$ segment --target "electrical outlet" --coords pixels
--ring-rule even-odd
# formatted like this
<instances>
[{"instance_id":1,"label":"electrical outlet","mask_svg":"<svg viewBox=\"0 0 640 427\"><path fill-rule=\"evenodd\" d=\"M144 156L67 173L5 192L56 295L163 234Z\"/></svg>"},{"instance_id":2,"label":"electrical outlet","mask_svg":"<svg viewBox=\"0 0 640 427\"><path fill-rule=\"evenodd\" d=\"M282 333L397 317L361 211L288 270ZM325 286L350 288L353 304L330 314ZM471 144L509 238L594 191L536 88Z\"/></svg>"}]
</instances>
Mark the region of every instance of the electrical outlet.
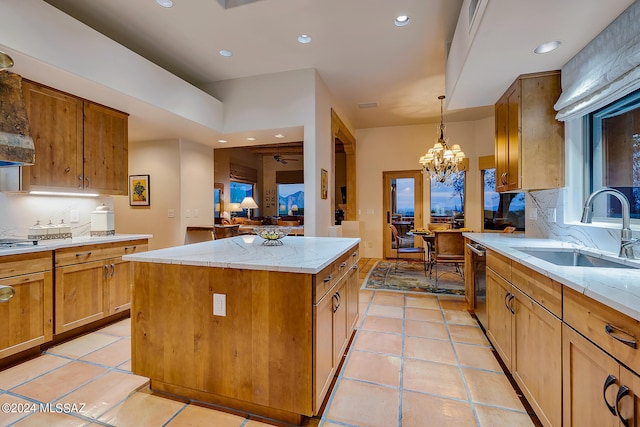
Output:
<instances>
[{"instance_id":1,"label":"electrical outlet","mask_svg":"<svg viewBox=\"0 0 640 427\"><path fill-rule=\"evenodd\" d=\"M529 209L529 219L532 220L537 220L538 211L537 208L534 207Z\"/></svg>"},{"instance_id":2,"label":"electrical outlet","mask_svg":"<svg viewBox=\"0 0 640 427\"><path fill-rule=\"evenodd\" d=\"M70 223L78 223L80 219L79 218L79 211L77 210L70 210Z\"/></svg>"},{"instance_id":3,"label":"electrical outlet","mask_svg":"<svg viewBox=\"0 0 640 427\"><path fill-rule=\"evenodd\" d=\"M548 208L547 212L548 222L551 223L555 223L556 221L556 209L554 208Z\"/></svg>"},{"instance_id":4,"label":"electrical outlet","mask_svg":"<svg viewBox=\"0 0 640 427\"><path fill-rule=\"evenodd\" d=\"M195 218L198 218L199 216L199 209L194 209L193 214Z\"/></svg>"},{"instance_id":5,"label":"electrical outlet","mask_svg":"<svg viewBox=\"0 0 640 427\"><path fill-rule=\"evenodd\" d=\"M168 209L167 213L167 217L170 218L174 218L175 216L175 210L173 209Z\"/></svg>"},{"instance_id":6,"label":"electrical outlet","mask_svg":"<svg viewBox=\"0 0 640 427\"><path fill-rule=\"evenodd\" d=\"M191 216L191 212L190 209L186 209L185 213L185 217L188 218L192 217Z\"/></svg>"},{"instance_id":7,"label":"electrical outlet","mask_svg":"<svg viewBox=\"0 0 640 427\"><path fill-rule=\"evenodd\" d=\"M215 294L214 292L213 297L213 315L220 316L226 316L226 294Z\"/></svg>"}]
</instances>

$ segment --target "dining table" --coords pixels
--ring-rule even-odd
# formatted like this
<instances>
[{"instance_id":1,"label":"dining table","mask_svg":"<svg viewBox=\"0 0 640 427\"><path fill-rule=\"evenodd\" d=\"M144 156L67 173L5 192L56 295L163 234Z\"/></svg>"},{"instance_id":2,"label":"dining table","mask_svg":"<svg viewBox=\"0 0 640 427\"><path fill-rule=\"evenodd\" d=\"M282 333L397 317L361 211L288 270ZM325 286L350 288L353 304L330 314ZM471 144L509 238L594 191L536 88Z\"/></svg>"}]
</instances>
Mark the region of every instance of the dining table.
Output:
<instances>
[{"instance_id":1,"label":"dining table","mask_svg":"<svg viewBox=\"0 0 640 427\"><path fill-rule=\"evenodd\" d=\"M435 232L427 229L421 228L416 229L408 230L407 235L411 235L420 236L423 240L426 246L428 260L429 272L431 272L432 264L433 264L432 255L434 249L435 237Z\"/></svg>"}]
</instances>

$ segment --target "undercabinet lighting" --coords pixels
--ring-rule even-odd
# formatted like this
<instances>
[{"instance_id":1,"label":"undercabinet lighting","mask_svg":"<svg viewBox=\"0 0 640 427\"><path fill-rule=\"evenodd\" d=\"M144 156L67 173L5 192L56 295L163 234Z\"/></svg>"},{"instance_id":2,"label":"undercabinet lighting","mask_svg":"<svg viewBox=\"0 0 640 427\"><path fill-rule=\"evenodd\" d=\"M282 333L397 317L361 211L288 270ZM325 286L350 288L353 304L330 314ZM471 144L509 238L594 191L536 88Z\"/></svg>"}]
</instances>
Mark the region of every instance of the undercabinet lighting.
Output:
<instances>
[{"instance_id":1,"label":"undercabinet lighting","mask_svg":"<svg viewBox=\"0 0 640 427\"><path fill-rule=\"evenodd\" d=\"M255 141L256 139L257 138L249 137L246 139L249 141Z\"/></svg>"},{"instance_id":2,"label":"undercabinet lighting","mask_svg":"<svg viewBox=\"0 0 640 427\"><path fill-rule=\"evenodd\" d=\"M401 27L407 25L409 22L409 16L405 15L400 15L395 18L395 22L394 22L396 26Z\"/></svg>"},{"instance_id":3,"label":"undercabinet lighting","mask_svg":"<svg viewBox=\"0 0 640 427\"><path fill-rule=\"evenodd\" d=\"M171 0L156 0L157 4L165 8L171 8L173 5L173 1Z\"/></svg>"},{"instance_id":4,"label":"undercabinet lighting","mask_svg":"<svg viewBox=\"0 0 640 427\"><path fill-rule=\"evenodd\" d=\"M234 54L229 50L225 49L223 49L219 51L219 54L224 57L230 57Z\"/></svg>"},{"instance_id":5,"label":"undercabinet lighting","mask_svg":"<svg viewBox=\"0 0 640 427\"><path fill-rule=\"evenodd\" d=\"M555 41L551 41L540 44L539 46L534 49L534 53L539 54L544 54L552 51L556 49L560 46L562 42L558 40L553 40Z\"/></svg>"},{"instance_id":6,"label":"undercabinet lighting","mask_svg":"<svg viewBox=\"0 0 640 427\"><path fill-rule=\"evenodd\" d=\"M273 135L277 138L283 138L286 136L280 133L275 135Z\"/></svg>"},{"instance_id":7,"label":"undercabinet lighting","mask_svg":"<svg viewBox=\"0 0 640 427\"><path fill-rule=\"evenodd\" d=\"M218 142L221 143L227 143L228 141L223 139L219 139Z\"/></svg>"},{"instance_id":8,"label":"undercabinet lighting","mask_svg":"<svg viewBox=\"0 0 640 427\"><path fill-rule=\"evenodd\" d=\"M55 196L81 197L97 197L100 195L96 193L81 193L69 192L47 191L30 191L29 194L32 195Z\"/></svg>"},{"instance_id":9,"label":"undercabinet lighting","mask_svg":"<svg viewBox=\"0 0 640 427\"><path fill-rule=\"evenodd\" d=\"M303 35L299 35L297 39L299 43L303 44L307 44L311 42L311 38L310 36L306 34L301 34Z\"/></svg>"}]
</instances>

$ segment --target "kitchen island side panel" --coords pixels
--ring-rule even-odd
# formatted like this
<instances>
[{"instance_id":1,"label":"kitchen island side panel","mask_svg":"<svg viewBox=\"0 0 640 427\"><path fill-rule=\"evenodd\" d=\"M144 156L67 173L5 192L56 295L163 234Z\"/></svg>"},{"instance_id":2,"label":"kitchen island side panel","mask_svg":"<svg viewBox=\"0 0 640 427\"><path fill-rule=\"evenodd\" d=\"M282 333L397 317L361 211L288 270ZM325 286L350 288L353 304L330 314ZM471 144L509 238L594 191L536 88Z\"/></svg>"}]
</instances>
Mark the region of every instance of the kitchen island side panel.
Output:
<instances>
[{"instance_id":1,"label":"kitchen island side panel","mask_svg":"<svg viewBox=\"0 0 640 427\"><path fill-rule=\"evenodd\" d=\"M312 373L313 351L312 316L312 275L269 271L231 269L143 262L133 262L132 344L132 369L135 374L150 377L152 389L154 380L241 401L308 416L312 415ZM226 316L213 316L213 293L226 295Z\"/></svg>"}]
</instances>

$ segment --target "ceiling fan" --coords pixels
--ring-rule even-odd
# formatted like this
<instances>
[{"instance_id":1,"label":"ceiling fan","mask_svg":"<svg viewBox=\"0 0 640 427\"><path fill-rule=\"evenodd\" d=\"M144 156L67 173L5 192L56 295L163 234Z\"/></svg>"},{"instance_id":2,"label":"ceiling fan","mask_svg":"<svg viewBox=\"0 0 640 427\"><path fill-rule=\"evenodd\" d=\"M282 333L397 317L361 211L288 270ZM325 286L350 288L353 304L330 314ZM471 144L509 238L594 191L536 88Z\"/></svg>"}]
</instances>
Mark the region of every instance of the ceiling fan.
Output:
<instances>
[{"instance_id":1,"label":"ceiling fan","mask_svg":"<svg viewBox=\"0 0 640 427\"><path fill-rule=\"evenodd\" d=\"M273 157L275 161L283 164L287 164L289 160L290 161L297 161L300 159L290 158L284 158L283 156L279 155L274 155Z\"/></svg>"}]
</instances>

